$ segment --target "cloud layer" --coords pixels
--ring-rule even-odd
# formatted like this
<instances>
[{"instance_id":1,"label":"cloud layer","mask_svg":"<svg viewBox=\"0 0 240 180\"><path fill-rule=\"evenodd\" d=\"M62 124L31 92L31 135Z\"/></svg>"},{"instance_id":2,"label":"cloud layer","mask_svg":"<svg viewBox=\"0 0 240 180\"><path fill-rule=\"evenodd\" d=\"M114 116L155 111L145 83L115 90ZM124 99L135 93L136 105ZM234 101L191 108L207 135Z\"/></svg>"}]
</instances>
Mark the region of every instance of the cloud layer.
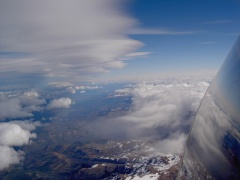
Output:
<instances>
[{"instance_id":1,"label":"cloud layer","mask_svg":"<svg viewBox=\"0 0 240 180\"><path fill-rule=\"evenodd\" d=\"M209 84L205 82L189 83L184 83L181 82L177 83L162 84L152 83L146 83L140 84L134 88L129 88L116 91L118 93L119 92L126 94L133 94L133 105L131 113L127 116L121 119L132 122L137 122L138 127L166 126L164 125L177 126L182 124L181 119L188 116L188 112L196 112L198 106L198 102L203 96L205 91Z\"/></svg>"},{"instance_id":2,"label":"cloud layer","mask_svg":"<svg viewBox=\"0 0 240 180\"><path fill-rule=\"evenodd\" d=\"M74 94L78 92L79 93L84 93L88 90L92 90L101 89L102 87L103 86L90 85L92 86L86 85L75 85L71 83L65 82L52 82L47 84L54 89L61 90L63 89L70 93Z\"/></svg>"},{"instance_id":3,"label":"cloud layer","mask_svg":"<svg viewBox=\"0 0 240 180\"><path fill-rule=\"evenodd\" d=\"M186 138L201 100L210 83L199 80L190 80L172 79L164 80L146 82L131 86L127 88L116 90L115 95L116 97L123 96L132 96L132 105L129 111L119 117L112 118L105 120L100 124L94 124L92 128L96 131L99 129L104 136L116 138L122 137L129 138L140 138L142 137L158 140L152 145L162 153L182 153Z\"/></svg>"},{"instance_id":4,"label":"cloud layer","mask_svg":"<svg viewBox=\"0 0 240 180\"><path fill-rule=\"evenodd\" d=\"M101 73L113 68L120 68L124 67L124 63L120 59L143 45L141 42L131 39L125 34L126 30L130 28L135 24L135 20L125 15L119 7L121 1L103 0L79 1L73 1L55 0L51 1L45 0L39 1L25 0L21 1L15 0L2 0L0 8L0 24L1 28L0 35L0 53L2 53L0 59L1 63L0 72L6 72L29 73L37 75L58 76L58 77L73 76L71 77L93 73Z\"/></svg>"}]
</instances>

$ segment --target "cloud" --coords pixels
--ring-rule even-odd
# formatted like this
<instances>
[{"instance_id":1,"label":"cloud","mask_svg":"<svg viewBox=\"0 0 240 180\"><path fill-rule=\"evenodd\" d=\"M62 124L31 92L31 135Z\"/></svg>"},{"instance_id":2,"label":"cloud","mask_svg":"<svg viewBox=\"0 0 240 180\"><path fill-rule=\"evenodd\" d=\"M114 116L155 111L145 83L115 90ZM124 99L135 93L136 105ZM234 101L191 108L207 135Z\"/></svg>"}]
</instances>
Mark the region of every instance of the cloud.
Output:
<instances>
[{"instance_id":1,"label":"cloud","mask_svg":"<svg viewBox=\"0 0 240 180\"><path fill-rule=\"evenodd\" d=\"M196 113L200 103L209 85L209 81L186 79L177 79L167 79L145 82L121 89L115 91L115 97L124 96L128 96L132 97L132 103L129 111L125 112L120 116L108 119L104 119L100 125L99 121L91 126L94 131L107 137L118 138L120 137L133 139L142 138L157 139L157 143L153 145L162 153L182 153L186 138Z\"/></svg>"},{"instance_id":2,"label":"cloud","mask_svg":"<svg viewBox=\"0 0 240 180\"><path fill-rule=\"evenodd\" d=\"M20 163L24 158L24 153L23 151L14 149L15 145L19 147L30 143L32 138L36 138L36 134L35 133L31 133L31 131L35 129L35 126L30 121L26 121L18 122L18 123L22 125L15 124L17 123L17 120L16 122L0 123L0 170L7 168L11 165L14 164Z\"/></svg>"},{"instance_id":3,"label":"cloud","mask_svg":"<svg viewBox=\"0 0 240 180\"><path fill-rule=\"evenodd\" d=\"M30 131L26 130L25 130L18 125L17 124L9 123L1 123L0 126L0 145L11 146L21 146L29 143L30 138L36 138L36 134L31 134Z\"/></svg>"},{"instance_id":4,"label":"cloud","mask_svg":"<svg viewBox=\"0 0 240 180\"><path fill-rule=\"evenodd\" d=\"M145 57L150 54L152 53L150 52L134 52L126 55L122 58L120 59L122 60L129 60L133 59L137 57Z\"/></svg>"},{"instance_id":5,"label":"cloud","mask_svg":"<svg viewBox=\"0 0 240 180\"><path fill-rule=\"evenodd\" d=\"M33 121L28 120L20 121L21 120L17 121L19 120L13 120L15 121L11 121L8 123L16 124L22 128L23 129L28 131L32 131L36 129L36 127L41 126L42 126L41 122L37 121L31 122Z\"/></svg>"},{"instance_id":6,"label":"cloud","mask_svg":"<svg viewBox=\"0 0 240 180\"><path fill-rule=\"evenodd\" d=\"M171 153L175 154L179 154L183 153L186 142L187 136L189 135L182 133L178 132L176 133L177 132L173 133L168 137L164 139L161 140L154 145L155 147L155 149L157 149L161 151L161 153L167 154L171 152Z\"/></svg>"},{"instance_id":7,"label":"cloud","mask_svg":"<svg viewBox=\"0 0 240 180\"><path fill-rule=\"evenodd\" d=\"M68 87L66 90L70 93L75 94L77 92L75 88L73 87Z\"/></svg>"},{"instance_id":8,"label":"cloud","mask_svg":"<svg viewBox=\"0 0 240 180\"><path fill-rule=\"evenodd\" d=\"M68 90L66 91L71 93L74 94L78 91L80 92L78 93L85 93L86 91L84 90L93 90L100 89L103 87L101 86L72 86L74 87L69 87L65 90Z\"/></svg>"},{"instance_id":9,"label":"cloud","mask_svg":"<svg viewBox=\"0 0 240 180\"><path fill-rule=\"evenodd\" d=\"M163 29L153 29L137 28L133 28L128 31L128 34L137 35L187 35L199 33L202 33L202 31L179 31Z\"/></svg>"},{"instance_id":10,"label":"cloud","mask_svg":"<svg viewBox=\"0 0 240 180\"><path fill-rule=\"evenodd\" d=\"M56 88L63 88L73 86L73 84L72 83L64 82L52 82L47 84L50 86Z\"/></svg>"},{"instance_id":11,"label":"cloud","mask_svg":"<svg viewBox=\"0 0 240 180\"><path fill-rule=\"evenodd\" d=\"M72 103L72 100L69 98L61 98L59 99L55 99L50 102L47 107L47 109L52 109L65 108L69 108Z\"/></svg>"},{"instance_id":12,"label":"cloud","mask_svg":"<svg viewBox=\"0 0 240 180\"><path fill-rule=\"evenodd\" d=\"M32 112L42 110L42 106L46 103L44 99L40 98L40 97L36 90L31 90L30 91L22 92L18 93L20 92L13 93L15 92L9 92L0 94L0 120L16 118L31 117L33 116Z\"/></svg>"},{"instance_id":13,"label":"cloud","mask_svg":"<svg viewBox=\"0 0 240 180\"><path fill-rule=\"evenodd\" d=\"M20 163L24 158L25 153L21 150L20 151L21 146L30 144L33 141L31 140L37 137L36 133L32 133L36 128L38 126L42 126L42 125L39 121L35 121L33 122L29 120L24 120L26 121L12 121L4 123L0 123L0 170L7 168L12 165ZM15 147L17 146L18 148Z\"/></svg>"},{"instance_id":14,"label":"cloud","mask_svg":"<svg viewBox=\"0 0 240 180\"><path fill-rule=\"evenodd\" d=\"M134 53L127 54L126 57L132 57L145 56L151 54L151 52L132 52Z\"/></svg>"},{"instance_id":15,"label":"cloud","mask_svg":"<svg viewBox=\"0 0 240 180\"><path fill-rule=\"evenodd\" d=\"M21 160L23 160L24 153L23 152L19 150L20 151L16 151L11 147L5 146L1 146L0 144L0 170L7 168L11 165L13 164L17 164L20 163Z\"/></svg>"},{"instance_id":16,"label":"cloud","mask_svg":"<svg viewBox=\"0 0 240 180\"><path fill-rule=\"evenodd\" d=\"M180 121L187 116L189 112L196 112L198 105L195 103L200 101L204 94L206 89L209 84L200 82L194 83L184 83L180 82L175 84L170 83L168 84L158 84L146 83L140 84L134 88L130 88L128 93L133 94L133 105L132 110L129 115L121 118L122 120L136 123L136 126L142 127L167 126L175 127L180 125L184 122ZM184 123L188 122L186 119Z\"/></svg>"},{"instance_id":17,"label":"cloud","mask_svg":"<svg viewBox=\"0 0 240 180\"><path fill-rule=\"evenodd\" d=\"M91 90L100 89L103 87L101 86L75 86L74 88L77 90Z\"/></svg>"},{"instance_id":18,"label":"cloud","mask_svg":"<svg viewBox=\"0 0 240 180\"><path fill-rule=\"evenodd\" d=\"M48 83L48 85L54 88L59 89L64 89L68 92L74 94L78 92L79 90L80 92L78 93L81 93L80 89L81 90L94 90L104 88L101 86L97 86L81 85L75 85L71 83L65 82L50 82L52 83Z\"/></svg>"},{"instance_id":19,"label":"cloud","mask_svg":"<svg viewBox=\"0 0 240 180\"><path fill-rule=\"evenodd\" d=\"M54 0L50 1L46 0L37 1L27 0L20 1L16 0L1 1L0 14L0 26L2 27L0 33L0 53L5 55L0 57L1 62L0 73L7 73L11 72L20 73L28 73L36 75L44 75L48 77L71 77L72 80L75 77L82 77L87 74L106 73L109 69L125 67L125 64L119 59L144 45L143 43L129 38L124 32L136 24L136 20L126 15L120 7L121 1L104 0L76 1Z\"/></svg>"}]
</instances>

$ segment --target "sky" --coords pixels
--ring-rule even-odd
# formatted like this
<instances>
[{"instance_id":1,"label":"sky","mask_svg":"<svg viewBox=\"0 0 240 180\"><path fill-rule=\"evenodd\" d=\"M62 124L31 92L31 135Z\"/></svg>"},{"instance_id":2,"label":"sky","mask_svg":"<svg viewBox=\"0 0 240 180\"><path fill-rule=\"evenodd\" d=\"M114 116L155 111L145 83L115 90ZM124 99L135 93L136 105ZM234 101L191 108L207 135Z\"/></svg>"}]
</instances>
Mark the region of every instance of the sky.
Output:
<instances>
[{"instance_id":1,"label":"sky","mask_svg":"<svg viewBox=\"0 0 240 180\"><path fill-rule=\"evenodd\" d=\"M54 1L2 0L0 7L0 64L1 84L13 84L18 82L30 84L40 80L48 82L59 80L74 81L90 81L112 80L160 76L165 74L172 75L187 73L196 73L217 72L238 36L240 29L240 0L185 0L181 1L173 0L169 1L161 0L127 0L123 1L117 0L66 1L62 0Z\"/></svg>"},{"instance_id":2,"label":"sky","mask_svg":"<svg viewBox=\"0 0 240 180\"><path fill-rule=\"evenodd\" d=\"M168 138L160 142L159 147L165 147L164 152L174 149L176 144L182 148L187 136L182 131L182 126L188 127L191 123L200 101L212 79L209 74L217 72L237 38L240 31L240 1L234 0L185 0L179 1L153 0L42 0L0 0L0 122L0 153L1 169L20 162L24 156L24 151L16 151L13 147L28 144L37 137L33 131L46 119L34 119L34 112L42 112L47 114L51 112L64 112L49 119L54 122L58 117L64 118L63 114L68 113L67 109L76 108L82 104L91 111L91 100L85 104L84 98L88 99L87 92L102 90L111 93L104 86L104 82L116 82L137 79L152 78L152 80L133 85L127 88L119 89L112 84L108 85L118 90L114 91L116 96L124 94L132 97L131 109L123 116L110 120L114 126L108 127L109 121L93 124L97 126L93 130L99 129L107 135L118 135L122 133L135 137L139 135L145 136L144 132L158 132L157 128L170 130L172 134L167 133ZM186 79L178 79L177 75L188 75ZM201 79L189 75L195 74L201 75ZM119 132L115 130L116 125L121 128ZM163 78L170 75L175 78ZM85 82L92 82L91 86ZM107 132L104 128L108 128Z\"/></svg>"},{"instance_id":3,"label":"sky","mask_svg":"<svg viewBox=\"0 0 240 180\"><path fill-rule=\"evenodd\" d=\"M146 58L142 58L135 61L129 62L125 70L126 71L140 74L144 72L145 74L174 72L178 73L200 71L217 71L221 65L239 34L240 26L239 14L240 1L227 1L223 0L217 1L213 0L209 1L204 0L200 1L195 0L191 1L187 0L181 1L155 1L135 0L130 7L131 15L139 20L138 24L135 30L130 31L130 37L139 40L145 44L140 50L142 51L151 52ZM136 65L139 68L135 69Z\"/></svg>"}]
</instances>

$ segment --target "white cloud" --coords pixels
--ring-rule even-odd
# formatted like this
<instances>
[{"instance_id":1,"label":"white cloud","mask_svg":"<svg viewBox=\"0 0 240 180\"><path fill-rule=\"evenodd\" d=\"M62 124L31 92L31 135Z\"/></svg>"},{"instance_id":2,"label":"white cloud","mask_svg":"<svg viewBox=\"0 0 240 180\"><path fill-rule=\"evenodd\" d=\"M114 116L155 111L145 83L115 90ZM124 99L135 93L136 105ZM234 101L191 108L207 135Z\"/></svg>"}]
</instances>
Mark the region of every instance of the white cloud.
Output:
<instances>
[{"instance_id":1,"label":"white cloud","mask_svg":"<svg viewBox=\"0 0 240 180\"><path fill-rule=\"evenodd\" d=\"M62 98L58 99L55 99L50 102L47 107L49 109L65 108L69 108L72 103L72 100L69 98Z\"/></svg>"},{"instance_id":2,"label":"white cloud","mask_svg":"<svg viewBox=\"0 0 240 180\"><path fill-rule=\"evenodd\" d=\"M66 90L71 93L74 94L78 91L76 90L80 90L79 94L80 93L85 93L85 90L93 90L100 89L103 87L101 86L85 86L81 85L83 86L78 86L68 87Z\"/></svg>"},{"instance_id":3,"label":"white cloud","mask_svg":"<svg viewBox=\"0 0 240 180\"><path fill-rule=\"evenodd\" d=\"M5 146L1 146L0 144L0 170L7 168L11 165L13 164L17 164L20 163L21 160L23 160L23 155L25 154L21 151L17 151L15 150L11 147Z\"/></svg>"},{"instance_id":4,"label":"white cloud","mask_svg":"<svg viewBox=\"0 0 240 180\"><path fill-rule=\"evenodd\" d=\"M32 131L36 129L36 127L41 126L42 126L41 122L37 121L31 122L33 121L27 120L22 121L18 120L20 121L14 120L16 121L10 121L9 123L13 124L17 124L18 125L23 129L28 131Z\"/></svg>"},{"instance_id":5,"label":"white cloud","mask_svg":"<svg viewBox=\"0 0 240 180\"><path fill-rule=\"evenodd\" d=\"M122 120L136 123L136 126L143 127L166 126L170 126L174 127L187 122L182 122L183 118L188 115L189 112L196 112L199 103L205 92L207 87L207 83L203 83L199 82L193 84L181 82L174 84L162 84L146 83L140 84L133 88L125 89L129 94L133 95L133 104L132 111L126 116L121 118Z\"/></svg>"},{"instance_id":6,"label":"white cloud","mask_svg":"<svg viewBox=\"0 0 240 180\"><path fill-rule=\"evenodd\" d=\"M50 82L52 83L48 83L48 85L53 87L56 88L61 88L73 86L73 84L72 83L64 82Z\"/></svg>"},{"instance_id":7,"label":"white cloud","mask_svg":"<svg viewBox=\"0 0 240 180\"><path fill-rule=\"evenodd\" d=\"M198 78L195 80L189 79L165 79L154 81L145 82L130 86L126 88L114 91L116 96L128 96L132 97L132 104L129 111L126 112L121 116L103 120L102 124L93 124L91 128L95 130L99 130L98 134L103 134L103 136L110 137L108 136L119 138L119 137L136 138L147 137L151 139L158 139L158 142L154 146L162 153L182 153L187 134L189 130L201 101L209 85L209 81L203 81Z\"/></svg>"},{"instance_id":8,"label":"white cloud","mask_svg":"<svg viewBox=\"0 0 240 180\"><path fill-rule=\"evenodd\" d=\"M129 54L128 54L124 57L135 57L142 56L146 56L152 53L150 52L134 52Z\"/></svg>"},{"instance_id":9,"label":"white cloud","mask_svg":"<svg viewBox=\"0 0 240 180\"><path fill-rule=\"evenodd\" d=\"M71 76L71 78L80 77L90 73L102 73L113 68L121 68L126 65L119 59L144 45L141 42L131 39L125 34L126 30L135 25L136 21L124 13L118 4L123 1L102 0L80 1L76 1L54 0L50 1L46 0L37 1L27 0L20 1L16 0L5 0L1 2L0 13L0 24L1 28L0 35L0 42L1 52L5 53L8 52L8 56L4 56L1 62L0 72L6 72L27 73L59 77Z\"/></svg>"},{"instance_id":10,"label":"white cloud","mask_svg":"<svg viewBox=\"0 0 240 180\"><path fill-rule=\"evenodd\" d=\"M199 33L202 33L202 31L179 31L163 29L151 29L137 28L133 28L128 31L128 34L139 35L187 35Z\"/></svg>"},{"instance_id":11,"label":"white cloud","mask_svg":"<svg viewBox=\"0 0 240 180\"><path fill-rule=\"evenodd\" d=\"M173 133L168 137L164 139L162 139L157 143L154 145L156 149L160 150L161 153L167 154L171 153L175 154L179 154L183 153L186 142L187 136L189 136L183 133L178 132L176 133L177 132Z\"/></svg>"},{"instance_id":12,"label":"white cloud","mask_svg":"<svg viewBox=\"0 0 240 180\"><path fill-rule=\"evenodd\" d=\"M36 138L36 134L29 133L31 132L27 130L25 130L18 125L17 124L9 123L1 123L0 126L0 145L11 146L21 146L29 143L30 138Z\"/></svg>"},{"instance_id":13,"label":"white cloud","mask_svg":"<svg viewBox=\"0 0 240 180\"><path fill-rule=\"evenodd\" d=\"M13 148L16 146L20 146L25 145L30 143L32 138L36 138L36 134L35 133L31 133L31 131L35 129L35 125L29 121L21 121L23 122L14 121L12 122L4 123L0 123L0 170L7 168L12 164L16 164L23 160L24 156L24 152L20 150L18 150L18 151ZM22 124L20 125L17 124Z\"/></svg>"},{"instance_id":14,"label":"white cloud","mask_svg":"<svg viewBox=\"0 0 240 180\"><path fill-rule=\"evenodd\" d=\"M75 89L72 87L68 87L66 90L70 93L75 94L77 92L76 89Z\"/></svg>"},{"instance_id":15,"label":"white cloud","mask_svg":"<svg viewBox=\"0 0 240 180\"><path fill-rule=\"evenodd\" d=\"M122 58L120 59L123 60L129 60L139 57L145 57L150 54L152 53L150 52L132 52L134 53L130 53L126 55Z\"/></svg>"},{"instance_id":16,"label":"white cloud","mask_svg":"<svg viewBox=\"0 0 240 180\"><path fill-rule=\"evenodd\" d=\"M179 82L160 82L146 83L140 84L133 88L125 89L125 95L129 90L128 94L133 95L133 106L131 110L128 114L124 116L119 118L119 120L129 122L134 126L133 131L143 132L152 131L159 135L160 139L158 149L163 153L178 153L183 152L183 148L186 137L184 129L189 128L192 122L201 100L203 98L204 94L208 87L210 83L199 81L195 82L187 81L185 82L180 80Z\"/></svg>"},{"instance_id":17,"label":"white cloud","mask_svg":"<svg viewBox=\"0 0 240 180\"><path fill-rule=\"evenodd\" d=\"M42 105L45 104L45 100L41 98L40 97L38 93L34 90L30 90L25 92L19 93L18 92L14 94L14 92L10 92L2 94L0 94L0 120L2 120L8 118L18 118L29 117L33 116L32 112L42 110Z\"/></svg>"},{"instance_id":18,"label":"white cloud","mask_svg":"<svg viewBox=\"0 0 240 180\"><path fill-rule=\"evenodd\" d=\"M77 93L78 90L94 90L104 88L101 86L85 85L75 85L71 83L65 82L50 82L52 83L48 83L48 85L54 88L59 89L64 89L68 92L73 94Z\"/></svg>"},{"instance_id":19,"label":"white cloud","mask_svg":"<svg viewBox=\"0 0 240 180\"><path fill-rule=\"evenodd\" d=\"M75 86L74 88L77 90L89 90L100 89L103 87L101 86Z\"/></svg>"}]
</instances>

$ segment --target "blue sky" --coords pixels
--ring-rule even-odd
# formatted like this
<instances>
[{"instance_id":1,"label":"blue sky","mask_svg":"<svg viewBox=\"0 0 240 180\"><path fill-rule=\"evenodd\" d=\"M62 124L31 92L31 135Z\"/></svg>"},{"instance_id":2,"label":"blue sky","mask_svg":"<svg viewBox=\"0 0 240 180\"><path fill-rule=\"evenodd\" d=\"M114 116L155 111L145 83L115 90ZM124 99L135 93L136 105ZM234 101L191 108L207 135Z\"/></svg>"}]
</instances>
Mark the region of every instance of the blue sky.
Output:
<instances>
[{"instance_id":1,"label":"blue sky","mask_svg":"<svg viewBox=\"0 0 240 180\"><path fill-rule=\"evenodd\" d=\"M163 0L142 0L120 1L103 0L81 1L38 1L34 2L27 0L21 2L14 0L2 0L0 8L0 24L2 28L0 32L0 60L1 66L0 70L2 82L6 82L9 77L13 79L21 77L24 82L28 83L37 78L49 79L47 81L63 80L80 81L129 78L130 77L138 77L155 76L165 74L180 74L188 72L216 72L223 62L236 39L240 31L240 1L234 0L185 0L181 1L173 0L169 1Z\"/></svg>"},{"instance_id":2,"label":"blue sky","mask_svg":"<svg viewBox=\"0 0 240 180\"><path fill-rule=\"evenodd\" d=\"M131 14L139 21L138 27L139 31L142 29L142 33L130 35L133 38L139 40L145 44L141 51L153 52L146 57L133 61L129 61L127 67L121 72L130 72L138 74L144 73L148 74L153 73L162 73L173 72L180 73L188 71L217 71L226 57L237 37L240 31L240 10L240 1L214 0L209 1L205 0L201 1L197 0L172 1L156 0L151 1L141 0L134 0L128 9ZM161 34L160 31L166 31L166 34ZM115 73L119 75L121 70Z\"/></svg>"}]
</instances>

